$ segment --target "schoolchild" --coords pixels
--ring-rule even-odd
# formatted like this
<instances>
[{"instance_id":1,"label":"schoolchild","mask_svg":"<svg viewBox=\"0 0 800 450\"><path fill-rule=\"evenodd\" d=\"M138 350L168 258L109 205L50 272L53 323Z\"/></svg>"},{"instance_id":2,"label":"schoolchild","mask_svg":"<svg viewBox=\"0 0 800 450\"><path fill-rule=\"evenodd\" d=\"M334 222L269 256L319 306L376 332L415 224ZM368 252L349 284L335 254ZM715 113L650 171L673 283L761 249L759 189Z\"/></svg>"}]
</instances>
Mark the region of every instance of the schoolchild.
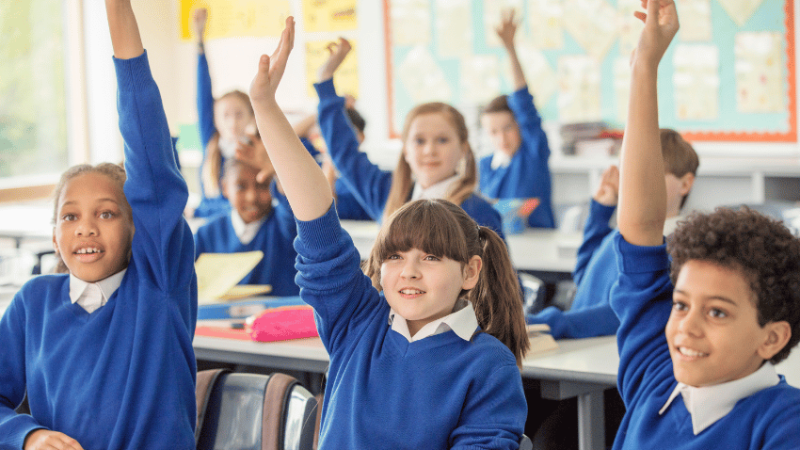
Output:
<instances>
[{"instance_id":1,"label":"schoolchild","mask_svg":"<svg viewBox=\"0 0 800 450\"><path fill-rule=\"evenodd\" d=\"M55 191L53 246L70 273L38 276L23 286L0 321L0 448L33 449L195 449L195 360L192 344L197 312L197 293L191 232L182 215L189 191L178 169L160 94L152 77L129 0L106 0L118 85L120 127L125 143L125 171L113 164L75 166L64 173ZM31 415L14 413L27 391Z\"/></svg>"},{"instance_id":2,"label":"schoolchild","mask_svg":"<svg viewBox=\"0 0 800 450\"><path fill-rule=\"evenodd\" d=\"M524 328L517 281L502 240L487 227L480 227L456 205L444 200L421 200L405 204L386 219L366 265L366 274L360 270L360 259L350 237L339 225L329 183L309 153L304 149L273 97L292 46L294 23L290 17L278 48L271 58L263 55L250 92L259 129L272 137L265 144L298 222L298 281L303 299L314 307L320 336L331 358L321 422L320 448L464 449L469 448L518 448L527 409L524 399L518 366L529 343Z\"/></svg>"},{"instance_id":3,"label":"schoolchild","mask_svg":"<svg viewBox=\"0 0 800 450\"><path fill-rule=\"evenodd\" d=\"M502 225L499 213L484 199L475 192L477 184L476 161L468 140L468 132L464 118L457 110L448 104L438 102L419 104L407 114L401 136L403 147L397 166L392 173L382 171L368 159L367 155L358 151L358 142L344 112L344 99L336 94L332 76L351 49L349 42L341 37L338 42L330 45L331 55L320 70L319 82L315 87L320 98L318 106L320 127L331 157L342 178L365 209L375 221L383 221L409 200L439 198L446 199L460 206L478 223L501 233Z\"/></svg>"},{"instance_id":4,"label":"schoolchild","mask_svg":"<svg viewBox=\"0 0 800 450\"><path fill-rule=\"evenodd\" d=\"M541 119L535 106L516 52L514 40L518 24L514 20L514 9L503 16L502 24L496 30L510 59L515 91L509 96L503 95L492 100L483 111L481 119L482 126L490 136L494 149L492 155L481 158L479 165L480 181L480 192L487 197L494 199L521 198L539 198L539 204L528 217L529 227L553 228L555 224L552 208L551 191L551 176L548 163L550 151L547 139L541 125Z\"/></svg>"},{"instance_id":5,"label":"schoolchild","mask_svg":"<svg viewBox=\"0 0 800 450\"><path fill-rule=\"evenodd\" d=\"M645 2L647 13L635 13L646 24L632 61L631 98L623 147L618 218L619 233L614 236L621 277L612 292L611 304L620 319L618 342L620 357L618 385L627 410L613 448L618 449L666 448L703 449L800 449L800 390L787 384L784 377L777 374L774 364L785 359L800 337L800 242L782 224L752 211L720 209L712 213L692 215L687 222L680 224L665 247L663 233L666 197L664 184L650 182L664 172L658 136L657 87L657 66L678 28L675 2L667 0Z\"/></svg>"}]
</instances>

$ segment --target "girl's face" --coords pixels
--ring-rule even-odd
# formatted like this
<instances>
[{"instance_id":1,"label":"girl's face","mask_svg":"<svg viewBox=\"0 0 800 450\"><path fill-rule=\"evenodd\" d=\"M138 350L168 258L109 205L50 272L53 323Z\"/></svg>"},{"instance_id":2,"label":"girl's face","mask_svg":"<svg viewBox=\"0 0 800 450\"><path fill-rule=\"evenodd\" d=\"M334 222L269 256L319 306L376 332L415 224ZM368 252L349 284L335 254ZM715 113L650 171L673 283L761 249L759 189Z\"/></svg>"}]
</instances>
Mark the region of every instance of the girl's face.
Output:
<instances>
[{"instance_id":1,"label":"girl's face","mask_svg":"<svg viewBox=\"0 0 800 450\"><path fill-rule=\"evenodd\" d=\"M272 210L272 199L270 189L271 177L266 183L258 183L256 177L259 170L243 164L239 164L226 172L222 185L224 195L228 198L231 205L237 212L244 222L248 224L261 219Z\"/></svg>"},{"instance_id":2,"label":"girl's face","mask_svg":"<svg viewBox=\"0 0 800 450\"><path fill-rule=\"evenodd\" d=\"M381 284L386 299L391 308L407 320L410 333L412 336L425 325L451 313L461 291L465 289L472 289L477 283L481 267L481 258L474 255L466 266L449 258L436 256L417 249L412 249L403 252L397 252L388 256L381 266Z\"/></svg>"},{"instance_id":3,"label":"girl's face","mask_svg":"<svg viewBox=\"0 0 800 450\"><path fill-rule=\"evenodd\" d=\"M246 127L253 122L254 119L247 104L241 99L235 96L231 96L217 100L214 107L215 125L219 132L222 139L232 141L236 141L245 134Z\"/></svg>"},{"instance_id":4,"label":"girl's face","mask_svg":"<svg viewBox=\"0 0 800 450\"><path fill-rule=\"evenodd\" d=\"M466 153L468 144L460 141L457 131L444 113L432 113L422 114L413 119L404 146L404 157L421 188L427 188L456 174L457 166Z\"/></svg>"},{"instance_id":5,"label":"girl's face","mask_svg":"<svg viewBox=\"0 0 800 450\"><path fill-rule=\"evenodd\" d=\"M134 230L132 218L129 214L125 197L119 186L106 175L90 172L77 176L66 183L59 198L53 242L56 253L61 257L71 274L86 282L95 282L117 273L127 267Z\"/></svg>"}]
</instances>

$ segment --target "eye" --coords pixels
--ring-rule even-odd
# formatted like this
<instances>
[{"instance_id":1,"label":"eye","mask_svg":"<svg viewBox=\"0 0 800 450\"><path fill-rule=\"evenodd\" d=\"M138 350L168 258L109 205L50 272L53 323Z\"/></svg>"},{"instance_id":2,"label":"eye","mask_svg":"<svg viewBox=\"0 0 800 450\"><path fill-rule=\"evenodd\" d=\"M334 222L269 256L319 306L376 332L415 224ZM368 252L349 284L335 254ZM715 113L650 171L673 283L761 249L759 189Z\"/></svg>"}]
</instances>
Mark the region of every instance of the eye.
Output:
<instances>
[{"instance_id":1,"label":"eye","mask_svg":"<svg viewBox=\"0 0 800 450\"><path fill-rule=\"evenodd\" d=\"M114 212L110 211L104 211L100 213L100 218L103 219L111 219L115 217L116 215Z\"/></svg>"},{"instance_id":2,"label":"eye","mask_svg":"<svg viewBox=\"0 0 800 450\"><path fill-rule=\"evenodd\" d=\"M426 255L424 258L424 260L429 261L439 261L442 259L434 255Z\"/></svg>"},{"instance_id":3,"label":"eye","mask_svg":"<svg viewBox=\"0 0 800 450\"><path fill-rule=\"evenodd\" d=\"M717 318L719 319L728 317L728 314L724 311L718 308L713 308L707 313L713 318Z\"/></svg>"},{"instance_id":4,"label":"eye","mask_svg":"<svg viewBox=\"0 0 800 450\"><path fill-rule=\"evenodd\" d=\"M441 144L445 144L449 142L449 138L447 137L441 137L437 138L437 143Z\"/></svg>"},{"instance_id":5,"label":"eye","mask_svg":"<svg viewBox=\"0 0 800 450\"><path fill-rule=\"evenodd\" d=\"M424 145L425 141L423 138L415 138L414 141L415 144L418 145Z\"/></svg>"},{"instance_id":6,"label":"eye","mask_svg":"<svg viewBox=\"0 0 800 450\"><path fill-rule=\"evenodd\" d=\"M397 260L401 259L401 258L399 254L389 254L391 255L387 256L386 260Z\"/></svg>"},{"instance_id":7,"label":"eye","mask_svg":"<svg viewBox=\"0 0 800 450\"><path fill-rule=\"evenodd\" d=\"M673 300L673 310L676 311L684 311L688 310L688 306L683 302L678 300Z\"/></svg>"},{"instance_id":8,"label":"eye","mask_svg":"<svg viewBox=\"0 0 800 450\"><path fill-rule=\"evenodd\" d=\"M77 216L74 214L64 214L61 218L62 221L73 221L77 219Z\"/></svg>"},{"instance_id":9,"label":"eye","mask_svg":"<svg viewBox=\"0 0 800 450\"><path fill-rule=\"evenodd\" d=\"M236 190L239 191L245 190L248 187L243 183L237 183L236 186Z\"/></svg>"}]
</instances>

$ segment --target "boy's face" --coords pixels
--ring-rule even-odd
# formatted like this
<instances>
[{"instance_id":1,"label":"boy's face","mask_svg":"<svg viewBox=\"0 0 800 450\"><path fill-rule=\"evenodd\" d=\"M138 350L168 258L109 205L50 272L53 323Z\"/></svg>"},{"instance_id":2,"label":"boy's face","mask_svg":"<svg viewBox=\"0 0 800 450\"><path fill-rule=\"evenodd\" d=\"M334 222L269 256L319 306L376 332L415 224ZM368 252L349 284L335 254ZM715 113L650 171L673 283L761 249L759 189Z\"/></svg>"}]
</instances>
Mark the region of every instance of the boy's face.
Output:
<instances>
[{"instance_id":1,"label":"boy's face","mask_svg":"<svg viewBox=\"0 0 800 450\"><path fill-rule=\"evenodd\" d=\"M255 168L242 164L238 164L226 172L222 183L223 193L229 200L232 206L240 216L244 222L248 224L261 219L271 211L272 205L272 199L270 189L271 177L264 183L259 183L255 180L258 172Z\"/></svg>"},{"instance_id":2,"label":"boy's face","mask_svg":"<svg viewBox=\"0 0 800 450\"><path fill-rule=\"evenodd\" d=\"M771 332L772 322L763 327L758 324L755 297L748 281L740 271L718 265L709 261L691 260L684 264L677 279L673 296L673 308L666 327L666 334L676 379L685 384L696 387L714 385L742 378L754 372L780 349L772 351L769 343L774 337Z\"/></svg>"},{"instance_id":3,"label":"boy's face","mask_svg":"<svg viewBox=\"0 0 800 450\"><path fill-rule=\"evenodd\" d=\"M506 154L509 156L513 156L520 146L522 141L518 125L511 113L506 111L487 113L481 117L482 125L489 135L495 150Z\"/></svg>"},{"instance_id":4,"label":"boy's face","mask_svg":"<svg viewBox=\"0 0 800 450\"><path fill-rule=\"evenodd\" d=\"M132 218L128 213L127 202L120 187L106 175L95 173L86 173L75 177L65 184L58 201L58 209L53 239L54 248L62 259L72 275L86 282L96 282L127 268L134 229Z\"/></svg>"}]
</instances>

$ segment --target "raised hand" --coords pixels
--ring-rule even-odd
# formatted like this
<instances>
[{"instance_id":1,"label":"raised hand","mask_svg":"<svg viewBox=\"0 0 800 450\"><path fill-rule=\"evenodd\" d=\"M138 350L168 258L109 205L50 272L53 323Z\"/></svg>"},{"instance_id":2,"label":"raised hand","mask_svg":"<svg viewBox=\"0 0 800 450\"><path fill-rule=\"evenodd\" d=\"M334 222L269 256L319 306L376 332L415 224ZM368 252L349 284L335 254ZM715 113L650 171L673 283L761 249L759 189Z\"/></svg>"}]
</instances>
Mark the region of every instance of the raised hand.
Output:
<instances>
[{"instance_id":1,"label":"raised hand","mask_svg":"<svg viewBox=\"0 0 800 450\"><path fill-rule=\"evenodd\" d=\"M266 101L275 102L275 93L285 70L289 55L293 47L295 32L295 25L294 18L291 16L286 19L286 25L281 35L280 41L272 56L262 55L259 62L258 71L251 84L250 91L251 102L255 104Z\"/></svg>"},{"instance_id":2,"label":"raised hand","mask_svg":"<svg viewBox=\"0 0 800 450\"><path fill-rule=\"evenodd\" d=\"M496 27L495 30L498 36L507 50L514 47L514 38L518 27L518 23L515 19L515 9L510 9L503 12L500 26Z\"/></svg>"},{"instance_id":3,"label":"raised hand","mask_svg":"<svg viewBox=\"0 0 800 450\"><path fill-rule=\"evenodd\" d=\"M206 8L199 8L193 11L192 22L193 30L197 39L199 43L203 43L205 30L207 23L207 18L208 16Z\"/></svg>"},{"instance_id":4,"label":"raised hand","mask_svg":"<svg viewBox=\"0 0 800 450\"><path fill-rule=\"evenodd\" d=\"M106 4L107 16L114 55L117 59L129 59L137 57L143 54L144 50L135 16L131 5L130 0L106 0Z\"/></svg>"},{"instance_id":5,"label":"raised hand","mask_svg":"<svg viewBox=\"0 0 800 450\"><path fill-rule=\"evenodd\" d=\"M611 165L603 173L600 184L593 198L599 203L606 206L616 206L618 201L619 189L619 171L616 165Z\"/></svg>"},{"instance_id":6,"label":"raised hand","mask_svg":"<svg viewBox=\"0 0 800 450\"><path fill-rule=\"evenodd\" d=\"M260 169L256 177L257 182L264 183L274 174L274 168L263 144L260 138L254 135L247 134L247 142L239 141L235 152L235 158L242 161L251 166Z\"/></svg>"},{"instance_id":7,"label":"raised hand","mask_svg":"<svg viewBox=\"0 0 800 450\"><path fill-rule=\"evenodd\" d=\"M83 447L74 439L62 433L44 429L39 429L30 433L26 438L24 444L24 450L48 450L52 449L67 450L83 450Z\"/></svg>"},{"instance_id":8,"label":"raised hand","mask_svg":"<svg viewBox=\"0 0 800 450\"><path fill-rule=\"evenodd\" d=\"M336 71L352 48L351 43L341 36L337 42L331 42L326 47L329 53L329 56L325 63L320 67L318 74L318 82L326 81L332 78L335 71Z\"/></svg>"},{"instance_id":9,"label":"raised hand","mask_svg":"<svg viewBox=\"0 0 800 450\"><path fill-rule=\"evenodd\" d=\"M632 57L632 65L644 64L650 68L656 68L679 28L679 23L674 0L641 0L642 7L646 8L647 13L638 11L634 12L634 16L643 21L645 26L637 46Z\"/></svg>"}]
</instances>

